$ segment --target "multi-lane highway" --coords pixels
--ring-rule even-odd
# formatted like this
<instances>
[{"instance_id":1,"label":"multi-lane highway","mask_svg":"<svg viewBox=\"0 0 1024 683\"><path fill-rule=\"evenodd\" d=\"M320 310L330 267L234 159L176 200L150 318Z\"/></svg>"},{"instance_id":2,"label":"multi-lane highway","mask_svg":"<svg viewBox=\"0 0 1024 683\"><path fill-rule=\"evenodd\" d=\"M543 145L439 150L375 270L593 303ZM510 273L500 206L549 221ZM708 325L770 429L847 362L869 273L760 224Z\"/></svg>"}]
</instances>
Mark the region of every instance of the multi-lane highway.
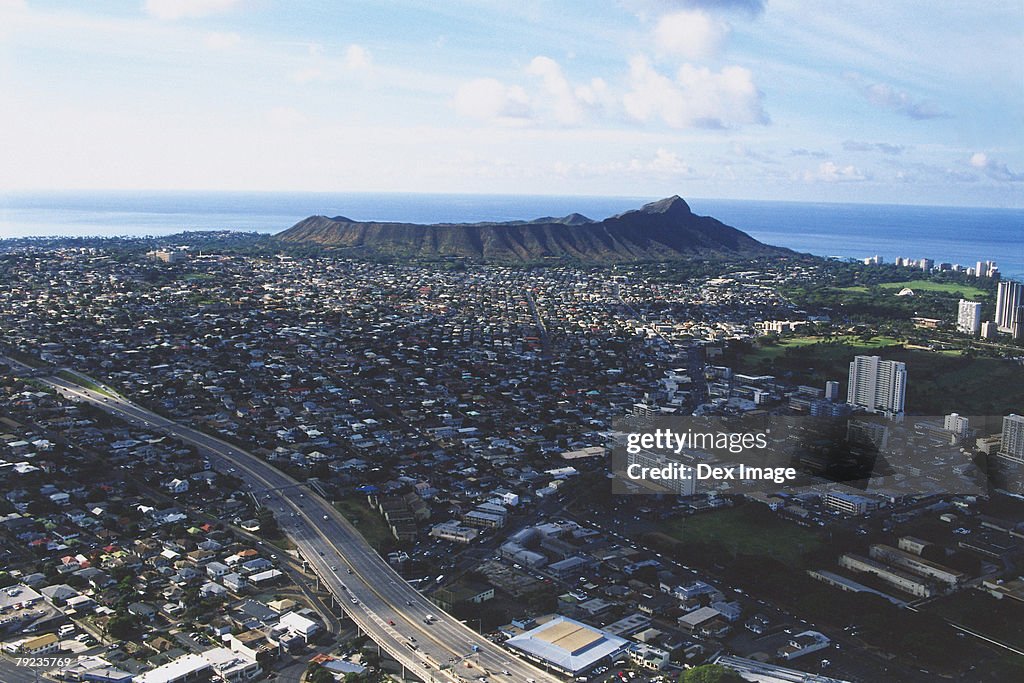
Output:
<instances>
[{"instance_id":1,"label":"multi-lane highway","mask_svg":"<svg viewBox=\"0 0 1024 683\"><path fill-rule=\"evenodd\" d=\"M222 468L243 480L258 502L273 511L283 529L307 562L360 628L415 676L425 681L468 681L486 676L491 683L552 683L558 679L501 648L442 611L401 578L362 537L355 528L313 490L251 454L227 442L159 416L111 392L93 390L56 376L40 377L37 370L32 375L68 398L89 403L138 427L163 432L192 445ZM32 370L12 360L0 358L23 371Z\"/></svg>"}]
</instances>

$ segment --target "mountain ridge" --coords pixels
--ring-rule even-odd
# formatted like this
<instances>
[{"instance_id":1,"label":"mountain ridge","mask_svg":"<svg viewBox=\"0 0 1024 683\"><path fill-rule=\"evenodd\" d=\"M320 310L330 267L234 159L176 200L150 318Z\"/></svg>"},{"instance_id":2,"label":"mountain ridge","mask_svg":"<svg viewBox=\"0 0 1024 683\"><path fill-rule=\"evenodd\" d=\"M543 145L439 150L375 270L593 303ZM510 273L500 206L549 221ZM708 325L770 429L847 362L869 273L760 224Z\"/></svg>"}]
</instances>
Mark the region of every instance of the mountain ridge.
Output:
<instances>
[{"instance_id":1,"label":"mountain ridge","mask_svg":"<svg viewBox=\"0 0 1024 683\"><path fill-rule=\"evenodd\" d=\"M484 259L528 261L549 258L565 258L589 262L663 261L690 258L752 257L793 254L790 250L763 244L741 231L710 217L695 215L682 197L674 195L598 221L575 212L565 216L501 222L419 224L381 221L354 221L345 217L310 216L276 235L281 241L322 245L326 248L343 248L379 255L431 257L452 256Z\"/></svg>"}]
</instances>

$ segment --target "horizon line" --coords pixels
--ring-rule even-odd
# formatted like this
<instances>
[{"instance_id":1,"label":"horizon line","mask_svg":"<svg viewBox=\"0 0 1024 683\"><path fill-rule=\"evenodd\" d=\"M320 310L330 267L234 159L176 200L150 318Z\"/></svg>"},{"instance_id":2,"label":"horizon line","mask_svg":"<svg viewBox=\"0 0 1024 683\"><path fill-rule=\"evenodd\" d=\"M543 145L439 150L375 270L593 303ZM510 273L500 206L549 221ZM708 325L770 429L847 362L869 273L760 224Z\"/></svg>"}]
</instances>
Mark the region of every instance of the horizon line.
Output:
<instances>
[{"instance_id":1,"label":"horizon line","mask_svg":"<svg viewBox=\"0 0 1024 683\"><path fill-rule=\"evenodd\" d=\"M188 189L78 188L40 189L21 188L17 189L0 189L0 208L5 208L3 197L34 195L107 194L172 195L176 194L241 195L371 195L434 196L470 197L578 199L617 199L650 202L677 196L688 203L692 201L754 202L847 206L909 207L968 209L1024 210L1024 204L1008 206L1002 205L906 203L862 201L825 201L819 200L686 196L678 192L666 195L598 194L573 193L565 194L543 193L423 191L407 190L314 190Z\"/></svg>"}]
</instances>

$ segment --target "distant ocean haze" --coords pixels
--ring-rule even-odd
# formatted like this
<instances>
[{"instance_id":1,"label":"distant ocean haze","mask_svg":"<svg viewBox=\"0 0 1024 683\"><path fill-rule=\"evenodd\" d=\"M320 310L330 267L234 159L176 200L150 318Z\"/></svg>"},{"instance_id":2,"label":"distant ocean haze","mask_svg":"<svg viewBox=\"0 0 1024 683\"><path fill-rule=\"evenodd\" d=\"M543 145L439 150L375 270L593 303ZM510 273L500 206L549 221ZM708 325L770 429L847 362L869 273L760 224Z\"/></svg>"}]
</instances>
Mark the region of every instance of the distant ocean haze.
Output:
<instances>
[{"instance_id":1,"label":"distant ocean haze","mask_svg":"<svg viewBox=\"0 0 1024 683\"><path fill-rule=\"evenodd\" d=\"M118 236L167 235L188 230L236 230L276 233L311 215L342 216L355 220L427 223L529 220L544 216L558 217L577 212L597 220L637 207L661 197L625 197L332 193L152 192L58 192L0 194L0 237L53 236ZM862 258L878 254L890 263L898 256L972 266L979 260L995 260L1003 276L1024 280L1024 210L1013 209L724 200L684 197L695 213L712 216L766 243L823 256Z\"/></svg>"}]
</instances>

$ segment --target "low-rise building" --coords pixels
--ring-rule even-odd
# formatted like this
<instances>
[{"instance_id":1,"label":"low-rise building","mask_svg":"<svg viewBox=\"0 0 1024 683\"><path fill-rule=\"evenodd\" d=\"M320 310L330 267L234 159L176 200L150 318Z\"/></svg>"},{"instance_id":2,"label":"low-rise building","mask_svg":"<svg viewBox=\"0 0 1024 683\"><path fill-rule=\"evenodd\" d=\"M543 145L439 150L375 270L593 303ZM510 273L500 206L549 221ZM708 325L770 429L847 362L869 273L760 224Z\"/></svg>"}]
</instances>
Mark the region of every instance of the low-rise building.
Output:
<instances>
[{"instance_id":1,"label":"low-rise building","mask_svg":"<svg viewBox=\"0 0 1024 683\"><path fill-rule=\"evenodd\" d=\"M660 670L665 669L669 664L671 660L671 656L668 651L643 643L632 643L628 650L628 654L631 661L637 665L647 669Z\"/></svg>"},{"instance_id":2,"label":"low-rise building","mask_svg":"<svg viewBox=\"0 0 1024 683\"><path fill-rule=\"evenodd\" d=\"M808 630L794 635L790 639L788 643L777 651L777 655L782 659L788 661L827 648L831 645L830 639L820 632Z\"/></svg>"}]
</instances>

